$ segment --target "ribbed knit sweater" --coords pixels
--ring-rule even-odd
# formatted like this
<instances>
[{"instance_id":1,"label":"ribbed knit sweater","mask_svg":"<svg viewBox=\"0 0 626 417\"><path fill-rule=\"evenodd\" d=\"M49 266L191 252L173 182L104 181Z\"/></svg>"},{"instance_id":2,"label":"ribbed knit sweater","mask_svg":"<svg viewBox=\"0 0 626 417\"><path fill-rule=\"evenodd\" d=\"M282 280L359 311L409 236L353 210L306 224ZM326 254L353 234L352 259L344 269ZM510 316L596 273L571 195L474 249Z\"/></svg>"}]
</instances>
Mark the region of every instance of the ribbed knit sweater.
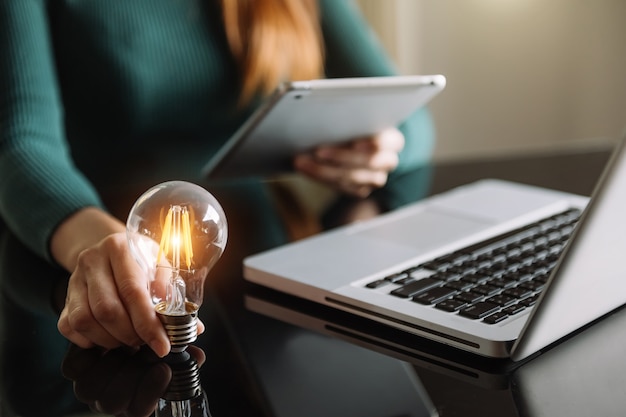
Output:
<instances>
[{"instance_id":1,"label":"ribbed knit sweater","mask_svg":"<svg viewBox=\"0 0 626 417\"><path fill-rule=\"evenodd\" d=\"M153 183L174 178L200 180L200 167L255 108L239 109L235 105L239 86L235 64L228 50L219 11L211 0L1 0L0 5L0 217L11 232L39 258L49 259L49 239L56 226L69 215L85 206L103 206L100 190L131 182ZM348 0L321 0L322 23L326 52L325 70L328 77L391 75L394 68L356 9ZM427 111L420 111L402 127L408 143L401 156L401 170L421 164L428 159L434 141Z\"/></svg>"}]
</instances>

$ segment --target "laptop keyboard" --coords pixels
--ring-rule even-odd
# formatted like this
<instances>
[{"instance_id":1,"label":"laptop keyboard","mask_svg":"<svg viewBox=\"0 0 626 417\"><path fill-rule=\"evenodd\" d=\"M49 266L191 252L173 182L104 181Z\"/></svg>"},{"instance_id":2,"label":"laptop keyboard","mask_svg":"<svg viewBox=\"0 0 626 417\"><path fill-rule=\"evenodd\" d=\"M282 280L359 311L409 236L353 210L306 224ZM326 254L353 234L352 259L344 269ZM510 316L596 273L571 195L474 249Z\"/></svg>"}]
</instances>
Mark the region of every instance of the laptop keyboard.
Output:
<instances>
[{"instance_id":1,"label":"laptop keyboard","mask_svg":"<svg viewBox=\"0 0 626 417\"><path fill-rule=\"evenodd\" d=\"M490 324L498 323L527 309L535 304L551 272L581 213L579 209L570 209L527 226L470 246L455 252L390 275L367 284L366 287L374 289L395 284L389 294L471 319Z\"/></svg>"}]
</instances>

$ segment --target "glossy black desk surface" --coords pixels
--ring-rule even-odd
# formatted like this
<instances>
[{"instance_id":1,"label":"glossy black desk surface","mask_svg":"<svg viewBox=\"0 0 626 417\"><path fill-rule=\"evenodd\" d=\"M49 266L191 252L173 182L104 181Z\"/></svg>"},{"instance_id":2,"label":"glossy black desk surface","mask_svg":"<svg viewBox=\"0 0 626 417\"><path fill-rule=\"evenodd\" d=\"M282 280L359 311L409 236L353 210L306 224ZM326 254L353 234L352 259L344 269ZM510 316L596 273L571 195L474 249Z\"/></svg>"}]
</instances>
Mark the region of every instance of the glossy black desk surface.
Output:
<instances>
[{"instance_id":1,"label":"glossy black desk surface","mask_svg":"<svg viewBox=\"0 0 626 417\"><path fill-rule=\"evenodd\" d=\"M311 416L376 417L428 416L431 404L442 416L616 416L626 414L626 312L619 310L520 366L511 367L506 361L491 361L454 351L370 321L289 297L248 284L238 275L213 285L200 312L207 329L191 352L199 364L199 378L213 416L252 416L305 417ZM167 386L170 375L149 352L91 352L73 349L68 352L62 371L66 376L64 390L73 391L82 400L118 412L152 408ZM589 195L610 153L605 150L587 152L562 153L436 165L430 174L430 194L482 178L501 178ZM26 391L18 401L38 401ZM3 384L11 384L3 373ZM15 359L28 362L28 357Z\"/></svg>"}]
</instances>

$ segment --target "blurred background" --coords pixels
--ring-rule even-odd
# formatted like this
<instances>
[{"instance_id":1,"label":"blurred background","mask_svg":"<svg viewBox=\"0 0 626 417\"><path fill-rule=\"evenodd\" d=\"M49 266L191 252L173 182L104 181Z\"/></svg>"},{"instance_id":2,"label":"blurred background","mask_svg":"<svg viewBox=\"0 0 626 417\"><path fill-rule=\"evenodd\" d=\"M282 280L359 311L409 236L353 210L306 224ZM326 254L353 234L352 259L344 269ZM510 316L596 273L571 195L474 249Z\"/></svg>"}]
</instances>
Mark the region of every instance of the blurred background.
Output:
<instances>
[{"instance_id":1,"label":"blurred background","mask_svg":"<svg viewBox=\"0 0 626 417\"><path fill-rule=\"evenodd\" d=\"M430 104L438 131L438 142L435 160L454 160L568 149L576 150L611 146L626 128L626 0L356 0L359 6L403 74L444 74L447 78L447 89Z\"/></svg>"}]
</instances>

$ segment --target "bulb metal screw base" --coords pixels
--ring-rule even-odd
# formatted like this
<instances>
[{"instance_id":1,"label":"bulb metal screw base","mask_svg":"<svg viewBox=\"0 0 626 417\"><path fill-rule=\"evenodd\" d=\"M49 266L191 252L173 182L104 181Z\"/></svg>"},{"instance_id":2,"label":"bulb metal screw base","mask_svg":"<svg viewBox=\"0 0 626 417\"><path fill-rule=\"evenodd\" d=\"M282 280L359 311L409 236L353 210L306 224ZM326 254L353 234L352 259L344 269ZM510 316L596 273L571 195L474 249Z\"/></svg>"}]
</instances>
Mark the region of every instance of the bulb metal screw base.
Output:
<instances>
[{"instance_id":1,"label":"bulb metal screw base","mask_svg":"<svg viewBox=\"0 0 626 417\"><path fill-rule=\"evenodd\" d=\"M194 303L188 302L185 303L187 314L176 315L166 314L167 307L165 302L161 302L154 307L165 329L170 341L172 352L183 352L190 343L194 342L197 338L197 315L198 307Z\"/></svg>"}]
</instances>

